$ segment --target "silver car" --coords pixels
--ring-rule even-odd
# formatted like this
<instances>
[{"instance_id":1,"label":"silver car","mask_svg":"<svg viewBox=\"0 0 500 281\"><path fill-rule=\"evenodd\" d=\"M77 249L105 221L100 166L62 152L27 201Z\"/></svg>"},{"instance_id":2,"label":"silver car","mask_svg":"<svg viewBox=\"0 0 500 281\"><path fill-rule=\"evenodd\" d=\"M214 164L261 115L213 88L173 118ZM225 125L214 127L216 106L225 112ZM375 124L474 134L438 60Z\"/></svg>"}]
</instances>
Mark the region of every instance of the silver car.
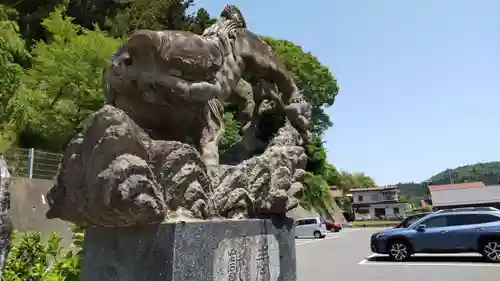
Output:
<instances>
[{"instance_id":1,"label":"silver car","mask_svg":"<svg viewBox=\"0 0 500 281\"><path fill-rule=\"evenodd\" d=\"M325 238L327 231L325 222L322 217L316 217L302 218L295 221L295 237L304 237Z\"/></svg>"}]
</instances>

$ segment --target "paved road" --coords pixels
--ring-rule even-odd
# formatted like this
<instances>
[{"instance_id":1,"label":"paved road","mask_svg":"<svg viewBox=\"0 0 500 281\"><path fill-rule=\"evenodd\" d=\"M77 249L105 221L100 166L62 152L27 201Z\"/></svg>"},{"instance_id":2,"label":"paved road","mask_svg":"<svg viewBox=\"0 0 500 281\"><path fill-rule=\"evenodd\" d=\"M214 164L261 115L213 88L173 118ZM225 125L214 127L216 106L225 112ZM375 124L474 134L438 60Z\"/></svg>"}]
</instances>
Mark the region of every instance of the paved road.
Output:
<instances>
[{"instance_id":1,"label":"paved road","mask_svg":"<svg viewBox=\"0 0 500 281\"><path fill-rule=\"evenodd\" d=\"M372 233L381 229L366 228L368 229L346 229L339 233L330 234L324 239L297 239L296 244L298 281L326 280L345 281L385 281L389 280L408 281L437 280L466 281L497 281L500 277L500 264L493 264L483 263L478 256L470 255L451 255L447 256L425 255L420 255L411 261L403 263L396 263L388 261L385 257L372 255L369 248L369 238Z\"/></svg>"}]
</instances>

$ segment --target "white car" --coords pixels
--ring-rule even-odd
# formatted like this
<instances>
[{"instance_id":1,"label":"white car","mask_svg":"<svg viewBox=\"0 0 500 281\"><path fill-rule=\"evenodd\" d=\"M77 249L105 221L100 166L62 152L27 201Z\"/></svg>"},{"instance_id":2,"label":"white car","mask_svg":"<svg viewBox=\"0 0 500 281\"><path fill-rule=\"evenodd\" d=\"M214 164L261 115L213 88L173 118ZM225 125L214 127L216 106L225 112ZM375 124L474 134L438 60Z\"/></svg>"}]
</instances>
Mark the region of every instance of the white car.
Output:
<instances>
[{"instance_id":1,"label":"white car","mask_svg":"<svg viewBox=\"0 0 500 281\"><path fill-rule=\"evenodd\" d=\"M319 217L302 218L295 221L295 237L305 237L324 238L327 232L326 225L323 219Z\"/></svg>"}]
</instances>

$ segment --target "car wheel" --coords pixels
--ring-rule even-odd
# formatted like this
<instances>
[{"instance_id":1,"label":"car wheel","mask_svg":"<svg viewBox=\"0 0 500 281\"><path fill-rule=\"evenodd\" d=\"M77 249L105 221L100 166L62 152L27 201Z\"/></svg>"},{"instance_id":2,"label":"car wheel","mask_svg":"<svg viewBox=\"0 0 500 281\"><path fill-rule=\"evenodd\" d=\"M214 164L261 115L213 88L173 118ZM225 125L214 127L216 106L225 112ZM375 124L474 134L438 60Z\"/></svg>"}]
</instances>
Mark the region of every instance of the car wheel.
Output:
<instances>
[{"instance_id":1,"label":"car wheel","mask_svg":"<svg viewBox=\"0 0 500 281\"><path fill-rule=\"evenodd\" d=\"M493 240L489 240L484 243L483 244L481 248L481 253L485 259L489 262L496 262L496 263L500 262L500 240L495 239Z\"/></svg>"},{"instance_id":2,"label":"car wheel","mask_svg":"<svg viewBox=\"0 0 500 281\"><path fill-rule=\"evenodd\" d=\"M322 236L320 232L319 231L315 231L314 233L314 237L317 239L321 238Z\"/></svg>"},{"instance_id":3,"label":"car wheel","mask_svg":"<svg viewBox=\"0 0 500 281\"><path fill-rule=\"evenodd\" d=\"M402 262L400 261L405 261L409 259L412 253L411 254L410 244L407 242L403 240L396 240L389 243L388 251L389 255L392 260Z\"/></svg>"}]
</instances>

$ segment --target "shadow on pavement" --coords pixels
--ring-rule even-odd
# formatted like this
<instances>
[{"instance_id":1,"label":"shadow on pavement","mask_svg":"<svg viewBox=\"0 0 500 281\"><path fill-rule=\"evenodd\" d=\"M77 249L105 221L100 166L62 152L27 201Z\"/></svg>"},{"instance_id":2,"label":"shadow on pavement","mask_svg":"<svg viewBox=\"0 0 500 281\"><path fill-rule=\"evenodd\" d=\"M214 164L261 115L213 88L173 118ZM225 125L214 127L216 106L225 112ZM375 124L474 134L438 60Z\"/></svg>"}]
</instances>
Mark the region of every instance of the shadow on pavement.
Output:
<instances>
[{"instance_id":1,"label":"shadow on pavement","mask_svg":"<svg viewBox=\"0 0 500 281\"><path fill-rule=\"evenodd\" d=\"M457 255L451 256L447 255L433 256L425 256L414 256L409 260L404 262L407 263L417 262L420 263L466 263L485 263L484 259L480 256L455 256ZM371 257L366 260L372 262L391 262L398 263L391 260L389 256L374 256L376 257Z\"/></svg>"}]
</instances>

